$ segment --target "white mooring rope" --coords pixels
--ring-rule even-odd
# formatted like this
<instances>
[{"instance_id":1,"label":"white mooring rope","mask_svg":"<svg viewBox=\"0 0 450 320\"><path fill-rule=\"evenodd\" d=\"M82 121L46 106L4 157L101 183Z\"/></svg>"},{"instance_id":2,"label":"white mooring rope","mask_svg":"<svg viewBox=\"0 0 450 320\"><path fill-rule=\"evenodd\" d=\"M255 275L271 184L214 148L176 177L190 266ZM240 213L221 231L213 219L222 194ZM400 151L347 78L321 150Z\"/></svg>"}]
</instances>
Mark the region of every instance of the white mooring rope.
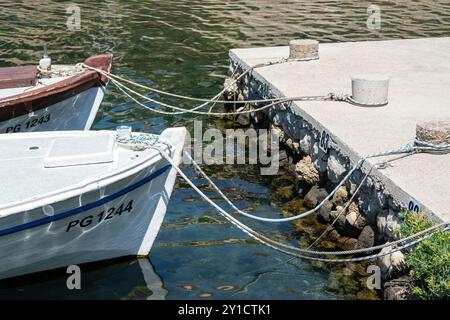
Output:
<instances>
[{"instance_id":1,"label":"white mooring rope","mask_svg":"<svg viewBox=\"0 0 450 320\"><path fill-rule=\"evenodd\" d=\"M83 67L97 72L103 75L109 79L113 79L117 81L125 82L134 86L154 92L159 94L173 97L186 100L201 102L205 102L208 104L212 102L219 103L224 103L228 104L235 103L259 103L278 100L284 99L285 98L263 99L259 99L243 101L223 100L217 100L217 97L220 97L223 93L234 85L238 81L247 74L256 68L268 65L270 64L260 64L252 67L248 69L241 74L236 78L229 84L220 92L210 99L199 98L176 94L168 92L133 81L106 71L83 64L82 65Z\"/></svg>"},{"instance_id":2,"label":"white mooring rope","mask_svg":"<svg viewBox=\"0 0 450 320\"><path fill-rule=\"evenodd\" d=\"M228 221L252 238L263 244L276 250L295 257L317 261L328 262L355 262L373 259L382 256L394 253L412 246L441 232L448 231L450 227L450 223L442 223L402 239L376 246L352 250L342 251L319 251L299 248L288 245L269 238L262 234L254 230L238 220L213 201L200 190L183 172L173 161L170 156L161 148L161 144L157 144L153 136L148 139L143 138L136 136L136 144L140 146L146 146L158 150L162 157L167 160L184 180L206 201L211 205ZM352 255L364 252L370 252L381 249L387 247L393 247L387 251L361 257L351 258L323 258L314 256L347 255ZM130 139L117 141L120 143L133 144L135 139ZM223 198L235 208L237 207L221 192L219 192ZM207 181L212 181L209 177ZM188 157L192 158L186 153Z\"/></svg>"},{"instance_id":3,"label":"white mooring rope","mask_svg":"<svg viewBox=\"0 0 450 320\"><path fill-rule=\"evenodd\" d=\"M220 117L234 115L248 114L264 110L283 103L294 101L344 101L342 100L338 100L334 97L340 97L337 95L332 93L322 96L302 96L286 98L282 98L261 100L263 102L270 102L269 104L256 108L247 110L224 112L220 112L198 111L198 109L202 108L215 100L209 100L209 102L205 103L191 109L186 109L168 104L154 99L144 95L128 87L113 79L110 79L112 83L128 97L134 101L134 102L142 107L154 112L169 115L176 115L190 113L201 115L216 116ZM145 100L178 111L172 112L164 111L150 107L139 101L128 93L129 92ZM239 101L235 103L245 103L248 101Z\"/></svg>"},{"instance_id":4,"label":"white mooring rope","mask_svg":"<svg viewBox=\"0 0 450 320\"><path fill-rule=\"evenodd\" d=\"M328 262L354 262L368 260L394 253L412 246L440 232L447 231L449 228L449 223L444 223L440 224L404 239L374 247L343 251L335 251L331 252L325 251L319 251L305 250L284 244L269 238L252 229L235 218L218 205L202 192L164 152L160 151L161 155L171 164L178 173L200 196L217 210L223 217L251 237L263 244L281 252L300 258L317 261ZM424 234L426 234L420 238L400 246L395 247L388 251L362 257L352 258L336 259L312 257L307 255L350 255L362 252L372 251L399 243L407 241ZM429 233L430 232L437 229L442 229L440 230Z\"/></svg>"},{"instance_id":5,"label":"white mooring rope","mask_svg":"<svg viewBox=\"0 0 450 320\"><path fill-rule=\"evenodd\" d=\"M202 175L214 188L224 199L231 207L242 215L256 220L267 222L288 222L296 220L302 218L306 217L318 211L326 202L330 200L337 191L351 176L362 164L366 160L369 158L378 157L403 153L409 153L414 151L414 147L408 144L399 149L395 149L384 152L370 154L361 158L357 163L347 174L335 188L318 204L312 209L300 214L291 217L281 218L266 218L258 216L253 215L243 211L238 208L233 204L204 172L200 167L189 154L186 153L187 156L192 162L195 167Z\"/></svg>"},{"instance_id":6,"label":"white mooring rope","mask_svg":"<svg viewBox=\"0 0 450 320\"><path fill-rule=\"evenodd\" d=\"M246 114L264 110L279 104L295 101L347 101L348 96L344 94L328 93L330 94L319 96L307 96L285 97L267 99L251 100L245 100L241 101L237 100L218 100L221 95L244 76L256 68L281 63L288 60L285 59L278 61L259 64L249 68L236 78L221 91L212 98L208 99L195 98L171 93L167 92L129 80L106 71L83 64L83 67L97 72L105 76L125 95L134 101L138 105L156 113L171 115L176 115L188 113L192 113L202 115L217 116L221 117L224 116ZM121 83L120 81L161 94L184 99L205 102L191 109L182 108L159 101L142 94ZM252 103L253 104L270 102L268 105L250 110L246 110L231 112L213 112L211 111L215 104L219 103L236 104ZM133 94L143 99L176 111L169 112L150 107L139 101L130 94ZM213 105L209 111L197 111L213 102Z\"/></svg>"}]
</instances>

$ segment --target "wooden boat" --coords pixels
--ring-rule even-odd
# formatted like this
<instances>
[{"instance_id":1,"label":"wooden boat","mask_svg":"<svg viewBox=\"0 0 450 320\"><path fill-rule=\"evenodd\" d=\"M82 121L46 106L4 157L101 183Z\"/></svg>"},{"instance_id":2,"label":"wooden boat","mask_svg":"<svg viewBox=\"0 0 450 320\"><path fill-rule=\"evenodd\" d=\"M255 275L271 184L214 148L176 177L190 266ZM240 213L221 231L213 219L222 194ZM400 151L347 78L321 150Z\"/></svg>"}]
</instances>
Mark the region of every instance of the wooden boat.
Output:
<instances>
[{"instance_id":1,"label":"wooden boat","mask_svg":"<svg viewBox=\"0 0 450 320\"><path fill-rule=\"evenodd\" d=\"M80 68L79 65L52 65L49 70L43 70L36 66L24 66L0 68L0 133L12 133L32 131L78 130L86 130L90 128L104 96L107 78L94 71ZM112 54L105 54L90 57L84 61L85 64L109 72L111 68Z\"/></svg>"},{"instance_id":2,"label":"wooden boat","mask_svg":"<svg viewBox=\"0 0 450 320\"><path fill-rule=\"evenodd\" d=\"M0 135L0 200L0 279L73 265L127 256L141 256L149 253L163 220L176 177L176 172L158 150L152 148L140 149L118 142L116 132L112 131L60 131ZM186 133L186 128L171 128L163 131L155 143L167 153L177 166L180 162ZM133 133L133 137L144 137L139 133Z\"/></svg>"}]
</instances>

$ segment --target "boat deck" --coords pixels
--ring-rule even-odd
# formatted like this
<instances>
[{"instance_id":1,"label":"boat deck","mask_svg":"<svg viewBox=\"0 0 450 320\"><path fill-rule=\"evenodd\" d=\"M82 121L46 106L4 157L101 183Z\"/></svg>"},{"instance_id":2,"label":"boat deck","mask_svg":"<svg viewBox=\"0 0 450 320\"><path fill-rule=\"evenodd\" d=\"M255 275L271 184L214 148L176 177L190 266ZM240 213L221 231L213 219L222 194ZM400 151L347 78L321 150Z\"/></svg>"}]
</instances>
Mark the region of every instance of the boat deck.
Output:
<instances>
[{"instance_id":1,"label":"boat deck","mask_svg":"<svg viewBox=\"0 0 450 320\"><path fill-rule=\"evenodd\" d=\"M60 193L66 190L85 185L114 174L120 170L142 163L158 155L158 151L151 149L137 151L109 144L107 140L114 141L115 131L104 131L88 132L74 131L76 132L43 133L4 135L0 135L0 174L1 178L0 183L0 209L11 206L55 193Z\"/></svg>"},{"instance_id":2,"label":"boat deck","mask_svg":"<svg viewBox=\"0 0 450 320\"><path fill-rule=\"evenodd\" d=\"M270 90L279 96L325 95L331 92L351 94L351 75L365 73L384 73L390 75L389 96L389 105L380 108L360 107L341 102L326 102L322 101L293 103L295 112L314 125L320 131L327 129L342 152L352 159L353 163L365 154L393 149L414 141L416 123L421 120L435 120L450 119L450 38L433 38L429 39L397 40L324 44L320 44L319 51L320 60L304 62L289 62L255 69L252 73L253 77L269 86ZM419 154L395 161L392 166L376 172L393 196L404 203L414 199L420 203L422 207L433 213L438 220L450 221L450 154L444 155ZM278 60L289 56L289 47L269 47L264 48L234 49L230 51L230 59L245 69L258 63ZM371 159L372 164L381 160Z\"/></svg>"}]
</instances>

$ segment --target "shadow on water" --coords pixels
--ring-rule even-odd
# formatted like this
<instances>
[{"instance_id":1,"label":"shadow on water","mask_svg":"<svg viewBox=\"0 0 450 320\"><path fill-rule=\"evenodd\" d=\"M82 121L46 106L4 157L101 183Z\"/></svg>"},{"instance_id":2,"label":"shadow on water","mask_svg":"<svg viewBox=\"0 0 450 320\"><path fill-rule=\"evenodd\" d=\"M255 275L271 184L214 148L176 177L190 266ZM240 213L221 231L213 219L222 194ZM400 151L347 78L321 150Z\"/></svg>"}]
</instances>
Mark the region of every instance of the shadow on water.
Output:
<instances>
[{"instance_id":1,"label":"shadow on water","mask_svg":"<svg viewBox=\"0 0 450 320\"><path fill-rule=\"evenodd\" d=\"M149 300L161 300L166 299L167 291L164 287L161 279L148 259L124 259L85 265L82 267L81 290L70 290L67 285L67 276L66 269L60 269L50 272L43 272L23 277L5 280L0 281L0 299L118 299Z\"/></svg>"},{"instance_id":2,"label":"shadow on water","mask_svg":"<svg viewBox=\"0 0 450 320\"><path fill-rule=\"evenodd\" d=\"M184 0L103 1L94 6L92 1L76 0L81 10L81 30L69 31L66 25L68 16L67 9L72 2L42 1L0 1L0 66L35 64L41 56L43 43L47 43L54 63L69 63L80 62L89 55L106 52L114 52L113 72L165 90L204 98L211 97L220 90L228 69L228 49L236 47L285 45L292 38L314 38L324 42L379 40L383 39L450 36L449 0L423 1L376 1L381 10L381 30L368 30L367 25L369 1L295 0L280 1L250 0L225 1L221 0L190 1ZM320 299L355 298L354 292L336 290L335 280L344 278L335 275L330 284L330 266L314 266L304 261L292 260L249 240L235 228L222 220L180 180L172 197L165 221L150 256L151 263L133 260L82 267L82 291L67 291L65 270L20 279L14 282L0 282L0 298L35 298L136 299L159 298L178 299L187 298ZM280 216L287 205L268 182L259 178L254 168L245 166L218 166L209 170L219 184L241 208L271 216ZM193 121L202 117L161 117L136 106L110 87L94 124L94 129L112 129L118 124L129 124L136 130L159 133L168 126L184 125L191 129ZM295 242L298 235L290 224L269 225L243 220L252 226L273 237ZM224 127L220 119L204 119L203 127ZM190 103L164 98L168 102L184 107L193 107ZM347 278L348 287L360 286L361 279ZM306 220L302 228L314 228ZM196 176L188 169L190 176Z\"/></svg>"}]
</instances>

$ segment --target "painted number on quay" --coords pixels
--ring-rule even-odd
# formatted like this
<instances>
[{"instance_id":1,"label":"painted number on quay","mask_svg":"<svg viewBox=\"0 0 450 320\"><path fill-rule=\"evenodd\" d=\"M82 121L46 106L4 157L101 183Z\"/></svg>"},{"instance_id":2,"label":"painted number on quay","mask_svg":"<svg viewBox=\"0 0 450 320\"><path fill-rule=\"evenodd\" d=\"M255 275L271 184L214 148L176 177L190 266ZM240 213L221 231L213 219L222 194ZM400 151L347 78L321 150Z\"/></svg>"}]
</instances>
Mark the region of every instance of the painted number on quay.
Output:
<instances>
[{"instance_id":1,"label":"painted number on quay","mask_svg":"<svg viewBox=\"0 0 450 320\"><path fill-rule=\"evenodd\" d=\"M321 135L319 143L319 147L323 152L327 153L329 148L330 140L330 135L328 131L324 129L321 134Z\"/></svg>"},{"instance_id":2,"label":"painted number on quay","mask_svg":"<svg viewBox=\"0 0 450 320\"><path fill-rule=\"evenodd\" d=\"M421 211L422 209L420 203L414 199L411 199L408 204L408 210L411 211L417 212L417 213Z\"/></svg>"}]
</instances>

